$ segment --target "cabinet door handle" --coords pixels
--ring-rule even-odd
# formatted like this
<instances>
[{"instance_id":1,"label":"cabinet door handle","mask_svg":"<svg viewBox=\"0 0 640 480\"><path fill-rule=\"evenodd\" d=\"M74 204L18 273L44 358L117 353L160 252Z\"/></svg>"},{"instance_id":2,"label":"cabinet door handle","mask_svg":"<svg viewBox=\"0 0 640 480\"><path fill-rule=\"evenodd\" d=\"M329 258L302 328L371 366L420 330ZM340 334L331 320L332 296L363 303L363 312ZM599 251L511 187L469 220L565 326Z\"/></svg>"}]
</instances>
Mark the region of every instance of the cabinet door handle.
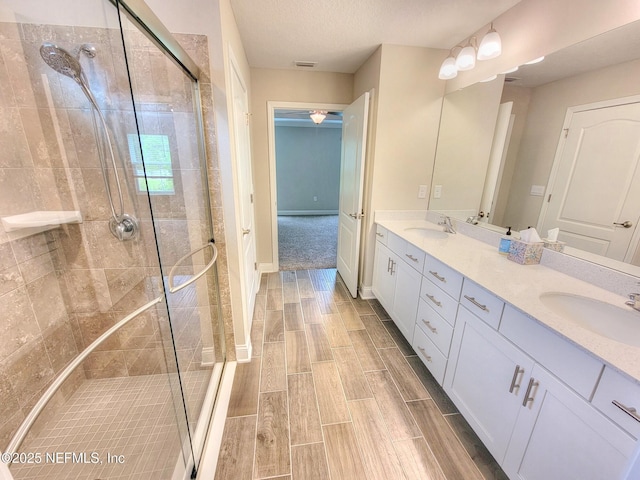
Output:
<instances>
[{"instance_id":1,"label":"cabinet door handle","mask_svg":"<svg viewBox=\"0 0 640 480\"><path fill-rule=\"evenodd\" d=\"M520 387L520 383L516 384L517 380L519 374L524 373L524 369L519 366L521 365L516 365L512 379L509 390L509 393L513 393L515 389Z\"/></svg>"},{"instance_id":2,"label":"cabinet door handle","mask_svg":"<svg viewBox=\"0 0 640 480\"><path fill-rule=\"evenodd\" d=\"M429 273L439 280L440 281L446 283L446 278L438 275L438 272L433 271L429 270Z\"/></svg>"},{"instance_id":3,"label":"cabinet door handle","mask_svg":"<svg viewBox=\"0 0 640 480\"><path fill-rule=\"evenodd\" d=\"M417 263L418 261L418 259L412 255L410 254L405 254L405 256L409 258L411 260Z\"/></svg>"},{"instance_id":4,"label":"cabinet door handle","mask_svg":"<svg viewBox=\"0 0 640 480\"><path fill-rule=\"evenodd\" d=\"M391 266L392 260L389 256L388 261L388 266L387 271L388 273L391 272Z\"/></svg>"},{"instance_id":5,"label":"cabinet door handle","mask_svg":"<svg viewBox=\"0 0 640 480\"><path fill-rule=\"evenodd\" d=\"M486 305L480 304L474 297L470 297L466 295L463 296L474 305L484 311L489 312L489 310Z\"/></svg>"},{"instance_id":6,"label":"cabinet door handle","mask_svg":"<svg viewBox=\"0 0 640 480\"><path fill-rule=\"evenodd\" d=\"M391 272L390 272L392 276L395 274L395 270L394 269L396 262L393 260L391 260Z\"/></svg>"},{"instance_id":7,"label":"cabinet door handle","mask_svg":"<svg viewBox=\"0 0 640 480\"><path fill-rule=\"evenodd\" d=\"M531 396L531 392L533 388L537 388L540 382L536 381L532 376L529 381L528 385L522 404L523 407L526 407L528 403L533 401L535 393Z\"/></svg>"},{"instance_id":8,"label":"cabinet door handle","mask_svg":"<svg viewBox=\"0 0 640 480\"><path fill-rule=\"evenodd\" d=\"M426 293L427 298L435 304L436 306L441 307L442 307L441 301L440 303L433 295L427 294Z\"/></svg>"},{"instance_id":9,"label":"cabinet door handle","mask_svg":"<svg viewBox=\"0 0 640 480\"><path fill-rule=\"evenodd\" d=\"M432 333L437 334L437 328L432 326L430 322L426 320L422 319L422 321Z\"/></svg>"},{"instance_id":10,"label":"cabinet door handle","mask_svg":"<svg viewBox=\"0 0 640 480\"><path fill-rule=\"evenodd\" d=\"M625 413L630 416L635 420L639 422L640 422L640 414L639 416L636 408L627 406L616 400L612 400L612 404L620 409Z\"/></svg>"},{"instance_id":11,"label":"cabinet door handle","mask_svg":"<svg viewBox=\"0 0 640 480\"><path fill-rule=\"evenodd\" d=\"M383 237L385 236L381 233L380 232L376 232L376 235L379 237Z\"/></svg>"},{"instance_id":12,"label":"cabinet door handle","mask_svg":"<svg viewBox=\"0 0 640 480\"><path fill-rule=\"evenodd\" d=\"M419 350L423 355L428 362L432 362L432 358L431 356L427 354L426 350L422 347L418 347Z\"/></svg>"}]
</instances>

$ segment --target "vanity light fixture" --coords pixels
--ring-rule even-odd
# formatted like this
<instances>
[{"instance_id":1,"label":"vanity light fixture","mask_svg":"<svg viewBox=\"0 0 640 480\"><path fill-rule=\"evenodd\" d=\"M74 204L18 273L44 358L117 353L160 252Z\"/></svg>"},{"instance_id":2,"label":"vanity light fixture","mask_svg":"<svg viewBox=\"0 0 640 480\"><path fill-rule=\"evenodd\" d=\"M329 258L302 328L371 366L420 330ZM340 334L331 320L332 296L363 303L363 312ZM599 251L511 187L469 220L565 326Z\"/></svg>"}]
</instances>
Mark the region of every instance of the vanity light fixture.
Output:
<instances>
[{"instance_id":1,"label":"vanity light fixture","mask_svg":"<svg viewBox=\"0 0 640 480\"><path fill-rule=\"evenodd\" d=\"M475 44L476 40L475 37L471 37L466 44L459 53L456 58L455 64L458 71L465 71L473 69L475 67L476 59L476 48Z\"/></svg>"},{"instance_id":2,"label":"vanity light fixture","mask_svg":"<svg viewBox=\"0 0 640 480\"><path fill-rule=\"evenodd\" d=\"M478 47L476 37L470 37L464 46L462 44L454 47L449 51L449 54L442 64L439 71L438 78L444 80L452 79L456 77L458 71L466 71L474 68L477 60L487 60L495 58L501 55L502 49L501 38L491 23L490 29L484 36ZM453 53L456 49L460 49L457 55Z\"/></svg>"},{"instance_id":3,"label":"vanity light fixture","mask_svg":"<svg viewBox=\"0 0 640 480\"><path fill-rule=\"evenodd\" d=\"M440 68L439 75L438 74L439 79L444 80L455 78L457 75L458 70L456 66L456 59L453 55L453 49L449 51L449 56L445 59Z\"/></svg>"},{"instance_id":4,"label":"vanity light fixture","mask_svg":"<svg viewBox=\"0 0 640 480\"><path fill-rule=\"evenodd\" d=\"M524 65L532 65L540 62L544 60L545 56L542 56L525 63Z\"/></svg>"},{"instance_id":5,"label":"vanity light fixture","mask_svg":"<svg viewBox=\"0 0 640 480\"><path fill-rule=\"evenodd\" d=\"M315 110L311 112L310 117L315 124L321 124L324 120L326 117L327 111L319 110Z\"/></svg>"},{"instance_id":6,"label":"vanity light fixture","mask_svg":"<svg viewBox=\"0 0 640 480\"><path fill-rule=\"evenodd\" d=\"M490 30L482 39L477 52L477 59L481 61L495 58L501 55L502 49L501 39L491 22Z\"/></svg>"}]
</instances>

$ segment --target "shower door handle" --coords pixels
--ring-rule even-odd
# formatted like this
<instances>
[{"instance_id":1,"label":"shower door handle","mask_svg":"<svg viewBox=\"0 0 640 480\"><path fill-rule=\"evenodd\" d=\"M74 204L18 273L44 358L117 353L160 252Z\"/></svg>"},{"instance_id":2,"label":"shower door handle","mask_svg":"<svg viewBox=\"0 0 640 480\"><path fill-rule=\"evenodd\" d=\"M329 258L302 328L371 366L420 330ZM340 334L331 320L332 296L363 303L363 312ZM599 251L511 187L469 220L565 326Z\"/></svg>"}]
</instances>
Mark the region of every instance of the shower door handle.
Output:
<instances>
[{"instance_id":1,"label":"shower door handle","mask_svg":"<svg viewBox=\"0 0 640 480\"><path fill-rule=\"evenodd\" d=\"M175 293L193 283L205 274L216 262L218 252L215 244L211 241L202 247L187 254L180 258L172 268L169 273L168 284L170 293ZM209 247L211 247L213 251L212 257L208 264L198 273L185 282L177 286L174 286L174 277L176 268L186 259Z\"/></svg>"}]
</instances>

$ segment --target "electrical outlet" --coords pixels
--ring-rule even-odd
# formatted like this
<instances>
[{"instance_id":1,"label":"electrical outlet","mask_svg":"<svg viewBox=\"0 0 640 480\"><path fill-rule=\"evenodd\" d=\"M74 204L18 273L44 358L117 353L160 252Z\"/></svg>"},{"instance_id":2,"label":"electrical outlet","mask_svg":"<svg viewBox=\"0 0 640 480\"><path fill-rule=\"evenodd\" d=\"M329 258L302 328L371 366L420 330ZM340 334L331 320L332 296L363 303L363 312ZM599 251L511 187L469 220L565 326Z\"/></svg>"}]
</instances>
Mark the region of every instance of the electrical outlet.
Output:
<instances>
[{"instance_id":1,"label":"electrical outlet","mask_svg":"<svg viewBox=\"0 0 640 480\"><path fill-rule=\"evenodd\" d=\"M427 185L419 185L418 198L422 199L426 198L427 194Z\"/></svg>"},{"instance_id":2,"label":"electrical outlet","mask_svg":"<svg viewBox=\"0 0 640 480\"><path fill-rule=\"evenodd\" d=\"M433 198L437 198L435 199L441 198L442 192L442 185L435 185L433 191Z\"/></svg>"}]
</instances>

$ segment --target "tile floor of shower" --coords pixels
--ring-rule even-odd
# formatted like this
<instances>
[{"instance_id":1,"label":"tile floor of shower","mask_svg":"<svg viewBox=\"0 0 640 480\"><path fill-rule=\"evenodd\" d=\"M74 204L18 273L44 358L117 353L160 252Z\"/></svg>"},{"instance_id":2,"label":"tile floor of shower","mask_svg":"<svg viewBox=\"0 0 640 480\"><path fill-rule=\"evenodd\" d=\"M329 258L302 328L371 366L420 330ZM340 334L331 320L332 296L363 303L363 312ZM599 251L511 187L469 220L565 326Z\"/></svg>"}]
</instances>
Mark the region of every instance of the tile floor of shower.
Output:
<instances>
[{"instance_id":1,"label":"tile floor of shower","mask_svg":"<svg viewBox=\"0 0 640 480\"><path fill-rule=\"evenodd\" d=\"M178 374L158 374L154 375L88 380L82 385L35 438L25 440L21 452L39 452L45 459L45 453L62 452L98 452L103 463L98 465L87 463L56 463L33 465L13 465L10 469L16 480L109 479L170 479L180 455L181 439L177 429L174 399ZM200 411L211 375L211 369L182 372L183 383L190 413ZM122 455L123 463L107 463L107 452L113 456Z\"/></svg>"}]
</instances>

